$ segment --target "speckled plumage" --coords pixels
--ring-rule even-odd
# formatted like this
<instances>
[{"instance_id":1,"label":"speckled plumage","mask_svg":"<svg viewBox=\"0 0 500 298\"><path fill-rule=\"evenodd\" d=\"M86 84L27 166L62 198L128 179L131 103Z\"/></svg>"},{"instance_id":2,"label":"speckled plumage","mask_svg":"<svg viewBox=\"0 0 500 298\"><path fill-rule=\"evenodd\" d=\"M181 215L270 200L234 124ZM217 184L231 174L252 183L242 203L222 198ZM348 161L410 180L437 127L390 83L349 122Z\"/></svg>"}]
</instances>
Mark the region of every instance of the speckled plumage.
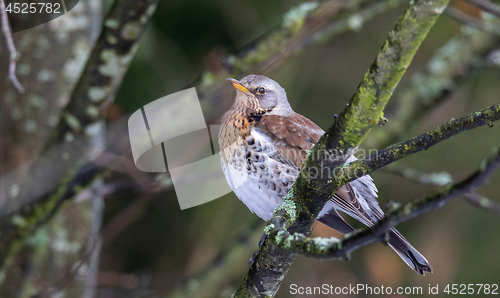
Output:
<instances>
[{"instance_id":1,"label":"speckled plumage","mask_svg":"<svg viewBox=\"0 0 500 298\"><path fill-rule=\"evenodd\" d=\"M274 210L283 200L300 171L301 164L306 157L307 152L318 140L324 131L309 119L293 111L288 102L285 91L278 83L264 76L250 75L239 81L228 79L233 85L237 92L234 104L223 117L218 139L221 150L221 164L228 183L239 199L253 212L266 221L271 219ZM326 204L317 219L332 228L345 234L354 230L340 215L336 210L340 210L369 226L385 216L377 201L377 190L370 175L366 175L342 187ZM426 259L396 230L392 229L389 233L390 239L388 243L412 269L421 275L432 270ZM346 162L352 162L356 158L352 156Z\"/></svg>"}]
</instances>

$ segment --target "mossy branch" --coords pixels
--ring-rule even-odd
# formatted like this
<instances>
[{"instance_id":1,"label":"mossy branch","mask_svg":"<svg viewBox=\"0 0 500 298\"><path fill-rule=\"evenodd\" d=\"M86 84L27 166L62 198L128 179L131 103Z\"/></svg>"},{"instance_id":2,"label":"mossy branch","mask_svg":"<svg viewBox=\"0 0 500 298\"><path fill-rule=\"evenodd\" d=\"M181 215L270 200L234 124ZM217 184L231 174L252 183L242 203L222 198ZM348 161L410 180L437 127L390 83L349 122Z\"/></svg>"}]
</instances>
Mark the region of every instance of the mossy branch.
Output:
<instances>
[{"instance_id":1,"label":"mossy branch","mask_svg":"<svg viewBox=\"0 0 500 298\"><path fill-rule=\"evenodd\" d=\"M352 251L376 241L383 241L385 234L391 227L442 206L451 199L471 192L486 180L486 179L500 163L500 154L497 148L489 161L483 163L480 169L468 178L460 182L444 186L432 194L419 199L394 209L382 220L372 227L359 230L341 240L334 238L309 238L307 232L291 232L286 227L292 225L298 216L299 216L287 201L277 209L274 217L265 229L267 236L266 240L276 251L276 246L291 259L296 252L319 258L347 258ZM333 180L329 197L342 185L372 172L393 162L418 152L426 150L442 141L460 133L485 125L491 126L494 121L500 120L500 105L497 104L458 119L452 119L446 123L424 134L381 150L376 154L343 166ZM488 208L492 208L488 201Z\"/></svg>"},{"instance_id":2,"label":"mossy branch","mask_svg":"<svg viewBox=\"0 0 500 298\"><path fill-rule=\"evenodd\" d=\"M448 1L424 1L410 2L410 6L400 17L394 29L390 32L387 40L358 87L348 106L340 115L337 121L332 125L323 139L317 143L321 146L325 143L326 149L347 150L357 147L366 136L372 127L376 125L383 116L385 106L409 65L414 55L434 23L447 6Z\"/></svg>"},{"instance_id":3,"label":"mossy branch","mask_svg":"<svg viewBox=\"0 0 500 298\"><path fill-rule=\"evenodd\" d=\"M379 151L375 154L369 156L362 160L355 161L342 169L338 176L337 182L342 185L359 177L366 175L389 164L413 154L427 149L457 134L485 125L492 126L494 121L500 120L500 104L496 104L476 112L457 119L452 118L444 124L428 132L413 138L390 146ZM332 193L336 190L337 186L333 186Z\"/></svg>"},{"instance_id":4,"label":"mossy branch","mask_svg":"<svg viewBox=\"0 0 500 298\"><path fill-rule=\"evenodd\" d=\"M377 124L383 113L385 106L420 45L434 23L447 6L448 0L438 0L436 1L412 1L409 6L399 19L374 62L365 75L350 103L332 126L311 150L310 154L302 166L301 173L312 167L316 167L321 160L315 160L313 156L320 156L321 151L332 149L344 152L357 147L365 137L373 126ZM309 234L314 220L321 209L329 198L331 193L328 189L328 176L308 181L303 175L299 175L283 203L275 211L275 216L271 221L279 221L289 233L301 233L305 235ZM267 237L256 256L248 273L233 296L238 297L259 297L274 296L295 257L295 253L284 250L274 245L273 240Z\"/></svg>"},{"instance_id":5,"label":"mossy branch","mask_svg":"<svg viewBox=\"0 0 500 298\"><path fill-rule=\"evenodd\" d=\"M362 247L374 242L381 241L385 242L385 235L392 227L428 212L435 210L442 207L454 198L468 194L484 183L500 164L500 149L495 147L493 155L482 163L478 171L477 171L467 178L457 183L444 186L429 195L424 196L411 202L406 203L393 209L382 219L373 226L360 229L348 234L341 240L334 238L311 238L299 233L291 234L282 227L282 221L280 216L275 217L268 227L267 232L267 236L272 239L275 245L290 252L299 253L318 258L339 259L343 259L348 258L350 253Z\"/></svg>"},{"instance_id":6,"label":"mossy branch","mask_svg":"<svg viewBox=\"0 0 500 298\"><path fill-rule=\"evenodd\" d=\"M300 253L310 256L321 258L346 258L352 251L376 241L384 240L383 236L391 227L442 206L452 198L469 193L482 183L492 173L494 168L500 163L498 148L489 162L483 163L480 170L461 182L444 186L434 193L394 209L380 222L373 227L362 229L351 235L347 235L342 241L335 238L328 239L324 238L309 238L306 233L295 232L291 233L285 227L290 225L297 215L291 210L284 207L277 210L275 215L265 230L270 242L288 253ZM485 125L491 125L495 121L500 120L500 105L497 104L458 119L453 119L433 130L411 139L388 147L362 160L352 162L341 167L330 185L331 193L326 197L331 197L340 186L372 172L402 158L428 149L436 144L462 132ZM493 204L484 203L490 206Z\"/></svg>"},{"instance_id":7,"label":"mossy branch","mask_svg":"<svg viewBox=\"0 0 500 298\"><path fill-rule=\"evenodd\" d=\"M116 0L111 8L103 23L103 30L88 60L84 70L73 92L69 102L62 114L60 121L45 146L46 151L55 145L64 142L69 142L77 136L82 135L89 126L103 118L101 110L105 109L114 99L114 95L126 72L138 47L140 39L150 18L155 10L158 0L144 0L140 1ZM70 160L78 160L77 156Z\"/></svg>"}]
</instances>

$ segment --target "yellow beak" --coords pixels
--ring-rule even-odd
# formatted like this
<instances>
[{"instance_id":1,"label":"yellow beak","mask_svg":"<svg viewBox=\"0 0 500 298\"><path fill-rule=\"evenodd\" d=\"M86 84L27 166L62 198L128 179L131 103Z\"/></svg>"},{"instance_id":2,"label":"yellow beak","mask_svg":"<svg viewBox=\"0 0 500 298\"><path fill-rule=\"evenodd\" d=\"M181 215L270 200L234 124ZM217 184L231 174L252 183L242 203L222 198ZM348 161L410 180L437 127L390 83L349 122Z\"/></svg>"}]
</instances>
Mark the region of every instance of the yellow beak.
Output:
<instances>
[{"instance_id":1,"label":"yellow beak","mask_svg":"<svg viewBox=\"0 0 500 298\"><path fill-rule=\"evenodd\" d=\"M251 92L246 88L238 81L237 80L232 78L225 79L232 83L233 87L237 90L242 91L244 93L250 94Z\"/></svg>"}]
</instances>

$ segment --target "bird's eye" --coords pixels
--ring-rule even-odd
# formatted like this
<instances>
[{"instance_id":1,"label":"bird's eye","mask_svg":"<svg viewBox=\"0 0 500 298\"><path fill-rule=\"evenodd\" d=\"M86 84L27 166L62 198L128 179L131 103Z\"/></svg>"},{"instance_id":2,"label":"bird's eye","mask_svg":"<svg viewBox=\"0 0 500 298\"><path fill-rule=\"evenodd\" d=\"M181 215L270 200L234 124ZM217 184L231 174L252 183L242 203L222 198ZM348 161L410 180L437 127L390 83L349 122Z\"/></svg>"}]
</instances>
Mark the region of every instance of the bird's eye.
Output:
<instances>
[{"instance_id":1,"label":"bird's eye","mask_svg":"<svg viewBox=\"0 0 500 298\"><path fill-rule=\"evenodd\" d=\"M257 91L260 95L261 93L261 95L266 93L266 89L263 87L259 87Z\"/></svg>"}]
</instances>

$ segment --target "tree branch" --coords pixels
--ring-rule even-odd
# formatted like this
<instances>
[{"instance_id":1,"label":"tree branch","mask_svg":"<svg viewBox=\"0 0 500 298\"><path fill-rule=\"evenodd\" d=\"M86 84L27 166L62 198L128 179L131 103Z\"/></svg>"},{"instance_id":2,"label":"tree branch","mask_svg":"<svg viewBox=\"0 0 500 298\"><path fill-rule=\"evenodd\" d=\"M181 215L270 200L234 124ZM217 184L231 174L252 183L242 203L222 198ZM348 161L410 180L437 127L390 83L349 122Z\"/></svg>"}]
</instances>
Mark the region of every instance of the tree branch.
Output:
<instances>
[{"instance_id":1,"label":"tree branch","mask_svg":"<svg viewBox=\"0 0 500 298\"><path fill-rule=\"evenodd\" d=\"M325 188L329 198L337 191L339 187L358 178L370 173L400 159L421 151L426 150L440 142L462 132L485 125L491 125L492 122L500 119L500 105L496 104L478 112L470 114L459 119L453 119L433 130L409 140L392 145L362 160L355 161L339 167L336 176ZM297 233L291 234L282 227L290 225L290 217L296 217L296 214L287 214L283 208L277 208L276 215L271 222L266 228L267 235L281 235L275 238L271 237L274 244L278 245L284 250L283 243L280 239L282 235L293 235L286 241L295 241L297 247L298 243L302 240L309 239L302 233ZM445 186L440 190L447 189L451 190L462 183L461 181L450 186ZM314 242L324 244L324 240L318 240ZM308 247L306 244L299 244L306 248ZM338 182L340 186L334 183Z\"/></svg>"},{"instance_id":2,"label":"tree branch","mask_svg":"<svg viewBox=\"0 0 500 298\"><path fill-rule=\"evenodd\" d=\"M492 123L500 119L500 104L496 104L482 110L457 119L452 118L446 123L428 132L413 138L390 146L379 151L375 154L368 157L362 160L355 161L342 168L338 180L342 185L374 171L403 158L418 152L426 150L435 145L457 134L485 125L492 126ZM335 190L337 186L333 186L331 194Z\"/></svg>"},{"instance_id":3,"label":"tree branch","mask_svg":"<svg viewBox=\"0 0 500 298\"><path fill-rule=\"evenodd\" d=\"M311 238L299 233L291 234L282 227L280 217L273 218L271 225L268 225L266 229L269 238L274 239L274 243L281 248L291 252L300 253L310 256L319 258L342 259L348 257L350 253L364 246L377 241L384 241L386 232L400 223L407 221L423 214L442 207L447 204L450 200L459 196L468 194L484 183L485 181L494 171L500 164L500 153L499 148L495 148L492 156L481 164L480 169L467 178L457 183L442 187L431 194L407 203L390 211L387 215L373 226L360 229L352 233L348 234L341 240L334 238Z\"/></svg>"},{"instance_id":4,"label":"tree branch","mask_svg":"<svg viewBox=\"0 0 500 298\"><path fill-rule=\"evenodd\" d=\"M332 149L346 152L358 146L373 126L377 124L383 113L384 108L394 89L400 80L419 46L436 20L444 10L449 1L443 0L436 1L413 1L400 18L391 32L382 49L363 79L355 94L347 107L332 126L311 150L307 160L303 163L301 173L309 168L317 166L321 160L315 161L313 156L320 156L321 150L327 150ZM299 175L284 201L275 211L275 216L271 221L282 221L284 229L292 233L299 233L308 234L315 218L330 196L331 191L325 190L329 177L308 181L303 175ZM285 251L273 244L270 236L266 237L248 273L234 294L235 297L255 297L274 296L295 257L295 253Z\"/></svg>"}]
</instances>

